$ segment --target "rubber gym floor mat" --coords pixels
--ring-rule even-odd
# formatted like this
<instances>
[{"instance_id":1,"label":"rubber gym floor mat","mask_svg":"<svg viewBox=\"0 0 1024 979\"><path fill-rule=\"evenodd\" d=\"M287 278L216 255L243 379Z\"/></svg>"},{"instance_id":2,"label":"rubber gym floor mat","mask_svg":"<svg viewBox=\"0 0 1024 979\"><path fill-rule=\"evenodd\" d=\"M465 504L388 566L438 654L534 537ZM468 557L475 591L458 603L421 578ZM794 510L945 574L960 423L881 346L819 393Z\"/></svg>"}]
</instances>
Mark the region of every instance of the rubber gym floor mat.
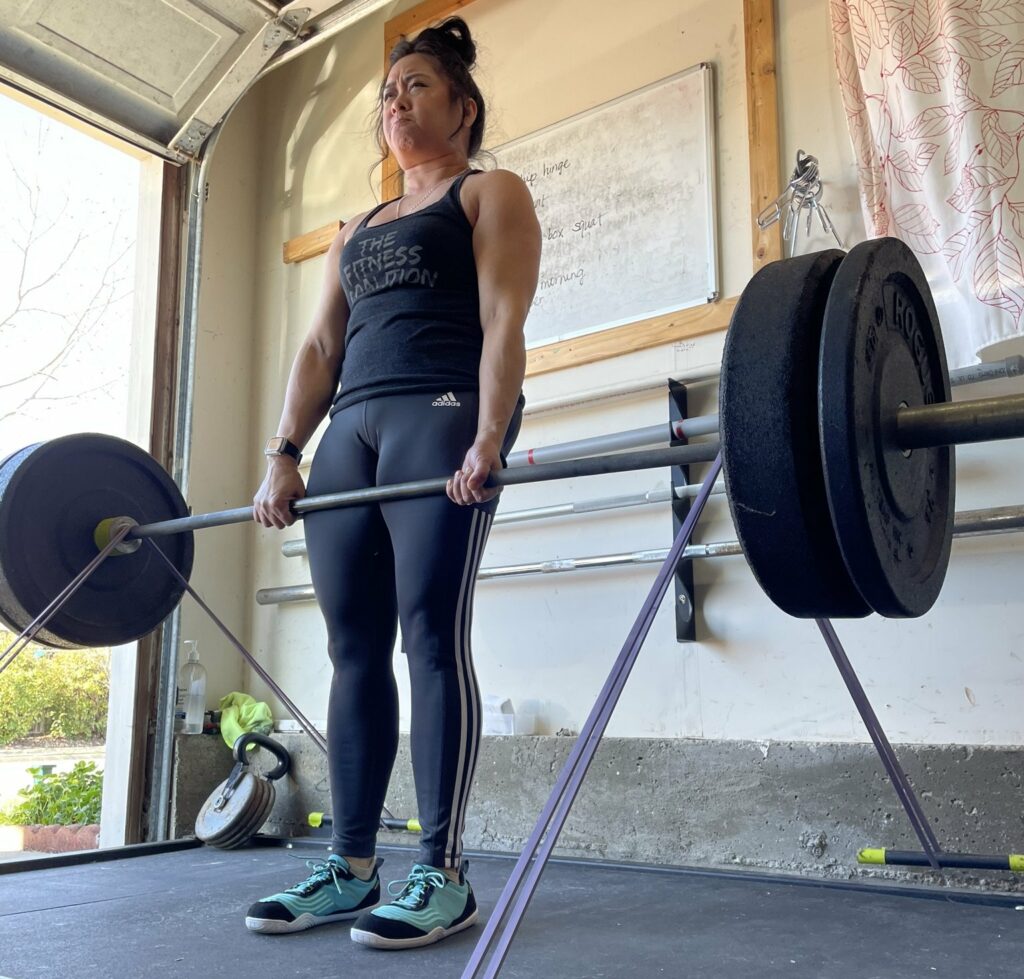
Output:
<instances>
[{"instance_id":1,"label":"rubber gym floor mat","mask_svg":"<svg viewBox=\"0 0 1024 979\"><path fill-rule=\"evenodd\" d=\"M1018 975L1024 955L1024 914L1003 894L992 905L957 899L956 892L914 891L885 887L846 888L727 873L691 872L555 861L548 867L501 974L508 979L646 979L650 977L832 979L995 979ZM364 976L385 979L422 975L458 978L480 933L479 926L427 949L385 953L350 943L347 922L282 937L249 933L242 922L249 902L305 877L304 859L323 858L323 849L259 847L232 852L203 848L0 875L0 978L14 979L142 979L193 976L245 979ZM505 856L471 856L471 876L483 917L490 913L514 862ZM413 850L384 850L383 880L401 879L411 866Z\"/></svg>"}]
</instances>

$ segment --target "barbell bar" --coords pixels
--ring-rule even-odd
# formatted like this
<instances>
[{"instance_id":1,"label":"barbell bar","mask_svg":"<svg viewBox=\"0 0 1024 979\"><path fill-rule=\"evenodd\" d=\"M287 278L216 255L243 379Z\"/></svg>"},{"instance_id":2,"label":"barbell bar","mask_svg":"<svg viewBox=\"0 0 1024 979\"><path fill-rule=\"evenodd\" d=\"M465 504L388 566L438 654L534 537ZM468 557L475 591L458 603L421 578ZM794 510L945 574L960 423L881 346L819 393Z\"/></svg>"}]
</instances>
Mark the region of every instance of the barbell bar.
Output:
<instances>
[{"instance_id":1,"label":"barbell bar","mask_svg":"<svg viewBox=\"0 0 1024 979\"><path fill-rule=\"evenodd\" d=\"M553 480L686 465L712 461L718 453L718 441L713 441L597 456L511 468L492 473L487 483L487 487L500 487ZM448 475L439 477L302 498L292 503L291 511L301 517L307 513L349 506L403 500L444 493L449 479ZM253 507L243 507L134 526L126 536L131 539L166 536L199 529L252 521Z\"/></svg>"},{"instance_id":2,"label":"barbell bar","mask_svg":"<svg viewBox=\"0 0 1024 979\"><path fill-rule=\"evenodd\" d=\"M689 439L710 435L717 435L720 428L718 414L706 414L621 432L521 450L511 453L508 458L509 468L577 458L593 454L601 454L662 444L670 441Z\"/></svg>"},{"instance_id":3,"label":"barbell bar","mask_svg":"<svg viewBox=\"0 0 1024 979\"><path fill-rule=\"evenodd\" d=\"M681 486L656 488L642 493L569 501L563 503L511 511L499 511L491 523L496 526L564 516L578 515L648 505L661 502L694 498L700 489L700 484L686 484ZM294 538L281 543L281 552L284 557L303 556L308 552L304 538ZM719 481L712 489L712 496L725 496L725 486Z\"/></svg>"},{"instance_id":4,"label":"barbell bar","mask_svg":"<svg viewBox=\"0 0 1024 979\"><path fill-rule=\"evenodd\" d=\"M948 852L939 850L934 856L938 867L952 869L974 869L1011 871L1017 873L1024 873L1024 854L983 854ZM890 865L932 867L929 854L919 851L910 851L882 848L864 848L859 851L857 857L858 863L866 865Z\"/></svg>"},{"instance_id":5,"label":"barbell bar","mask_svg":"<svg viewBox=\"0 0 1024 979\"><path fill-rule=\"evenodd\" d=\"M24 448L0 464L0 618L18 632L24 631L54 596L118 534L135 545L104 561L35 637L41 644L59 647L119 645L140 638L156 627L180 601L193 564L193 530L253 520L251 506L192 516L171 477L146 453L129 442L103 435L81 433ZM717 440L502 470L493 482L504 485L698 463L716 458ZM448 476L307 498L292 504L299 517L310 511L444 493ZM160 553L136 546L147 538L164 542ZM165 558L178 574L169 572Z\"/></svg>"},{"instance_id":6,"label":"barbell bar","mask_svg":"<svg viewBox=\"0 0 1024 979\"><path fill-rule=\"evenodd\" d=\"M586 514L623 508L627 508L696 497L700 484L687 484L670 488L657 488L642 493L610 497L594 498L514 511L499 511L493 522L494 526L551 518ZM1024 526L1024 506L1009 506L957 512L954 523L954 537L981 536L1016 530ZM281 552L284 557L302 557L308 553L304 538L294 538L281 543ZM720 481L711 489L712 496L725 496L725 488ZM735 554L743 553L738 542L723 542L736 546ZM481 569L478 577L484 576L486 569ZM716 554L695 556L725 556ZM623 563L635 563L631 560Z\"/></svg>"},{"instance_id":7,"label":"barbell bar","mask_svg":"<svg viewBox=\"0 0 1024 979\"><path fill-rule=\"evenodd\" d=\"M963 444L1021 437L1024 433L1024 394L900 408L895 415L895 430L893 441L904 452L947 444Z\"/></svg>"},{"instance_id":8,"label":"barbell bar","mask_svg":"<svg viewBox=\"0 0 1024 979\"><path fill-rule=\"evenodd\" d=\"M477 574L477 581L484 581L539 574L568 573L580 571L661 563L668 555L668 548L571 558L559 558L516 565L482 567ZM1024 530L1024 505L965 510L956 514L954 525L954 539L960 539L1005 534ZM316 595L312 584L271 587L257 590L255 596L258 605L273 605L313 601ZM722 540L687 545L682 554L682 561L710 559L743 555L744 551L738 540ZM293 546L284 555L293 556L306 552ZM305 544L300 540L287 542L291 545Z\"/></svg>"},{"instance_id":9,"label":"barbell bar","mask_svg":"<svg viewBox=\"0 0 1024 979\"><path fill-rule=\"evenodd\" d=\"M984 362L955 369L950 372L950 381L952 386L981 383L1000 379L1017 377L1024 374L1024 355L1012 355L995 361Z\"/></svg>"}]
</instances>

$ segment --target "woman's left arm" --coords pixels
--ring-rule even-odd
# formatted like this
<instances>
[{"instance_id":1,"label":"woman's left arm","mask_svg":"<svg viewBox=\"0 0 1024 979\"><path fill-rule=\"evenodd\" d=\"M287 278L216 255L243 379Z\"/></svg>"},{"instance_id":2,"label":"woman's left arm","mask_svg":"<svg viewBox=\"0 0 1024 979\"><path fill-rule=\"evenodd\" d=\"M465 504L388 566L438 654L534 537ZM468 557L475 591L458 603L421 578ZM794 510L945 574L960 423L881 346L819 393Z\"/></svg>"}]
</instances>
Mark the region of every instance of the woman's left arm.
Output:
<instances>
[{"instance_id":1,"label":"woman's left arm","mask_svg":"<svg viewBox=\"0 0 1024 979\"><path fill-rule=\"evenodd\" d=\"M476 438L461 467L448 482L448 496L459 504L481 503L496 496L497 489L482 489L491 471L501 469L500 449L521 391L526 363L524 325L537 286L541 249L541 232L532 198L524 182L510 171L497 170L478 177L479 207L473 234L473 244L478 279L483 343L479 374L479 412Z\"/></svg>"}]
</instances>

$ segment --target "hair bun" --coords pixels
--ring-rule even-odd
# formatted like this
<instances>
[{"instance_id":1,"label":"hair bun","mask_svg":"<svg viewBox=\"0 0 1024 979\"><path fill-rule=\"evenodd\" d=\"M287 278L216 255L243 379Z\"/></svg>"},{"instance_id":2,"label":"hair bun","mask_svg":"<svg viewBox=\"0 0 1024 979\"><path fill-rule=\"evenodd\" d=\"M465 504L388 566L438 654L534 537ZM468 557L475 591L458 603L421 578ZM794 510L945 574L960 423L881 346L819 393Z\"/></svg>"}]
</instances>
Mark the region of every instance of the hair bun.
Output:
<instances>
[{"instance_id":1,"label":"hair bun","mask_svg":"<svg viewBox=\"0 0 1024 979\"><path fill-rule=\"evenodd\" d=\"M445 44L455 51L470 70L474 67L476 60L476 44L472 38L470 30L465 21L459 17L452 17L447 19L435 28L427 29L436 34L437 40Z\"/></svg>"}]
</instances>

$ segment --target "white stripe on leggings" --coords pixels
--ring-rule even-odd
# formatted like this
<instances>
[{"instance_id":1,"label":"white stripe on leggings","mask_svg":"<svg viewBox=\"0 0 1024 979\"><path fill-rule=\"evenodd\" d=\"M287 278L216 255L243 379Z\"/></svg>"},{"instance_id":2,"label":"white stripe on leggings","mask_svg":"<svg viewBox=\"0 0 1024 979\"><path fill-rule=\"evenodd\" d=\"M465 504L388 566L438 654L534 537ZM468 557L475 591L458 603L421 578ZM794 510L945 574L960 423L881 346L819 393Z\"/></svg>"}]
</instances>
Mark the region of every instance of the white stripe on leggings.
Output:
<instances>
[{"instance_id":1,"label":"white stripe on leggings","mask_svg":"<svg viewBox=\"0 0 1024 979\"><path fill-rule=\"evenodd\" d=\"M464 789L456 811L455 844L452 854L452 864L461 863L461 843L464 830L464 823L476 765L482 725L482 704L471 649L471 635L473 616L473 603L471 599L466 616L464 651L467 684L474 702L474 726L470 733L471 752L464 781ZM473 589L494 515L485 513L483 524L473 568L473 574L470 593L472 599Z\"/></svg>"},{"instance_id":2,"label":"white stripe on leggings","mask_svg":"<svg viewBox=\"0 0 1024 979\"><path fill-rule=\"evenodd\" d=\"M467 730L469 704L468 698L476 693L468 689L465 666L468 649L468 637L464 624L468 616L469 600L474 582L476 568L482 556L481 542L486 539L486 534L480 532L487 527L486 513L475 509L469 535L466 557L455 617L455 662L460 694L460 738L455 785L449 817L449 828L445 849L446 864L454 864L459 846L458 815L464 791L469 787L464 778L470 734Z\"/></svg>"}]
</instances>

